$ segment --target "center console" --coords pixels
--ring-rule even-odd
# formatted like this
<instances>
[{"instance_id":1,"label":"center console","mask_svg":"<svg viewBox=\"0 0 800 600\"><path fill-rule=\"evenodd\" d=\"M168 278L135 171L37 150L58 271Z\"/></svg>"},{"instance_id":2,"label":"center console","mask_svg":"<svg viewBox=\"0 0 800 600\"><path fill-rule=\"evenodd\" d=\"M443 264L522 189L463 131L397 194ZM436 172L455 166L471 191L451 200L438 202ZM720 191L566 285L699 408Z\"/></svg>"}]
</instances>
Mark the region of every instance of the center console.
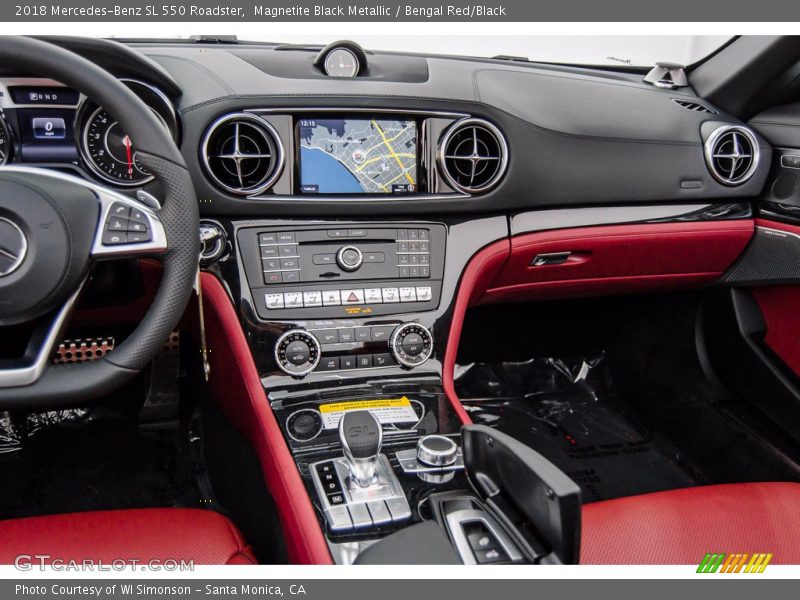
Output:
<instances>
[{"instance_id":1,"label":"center console","mask_svg":"<svg viewBox=\"0 0 800 600\"><path fill-rule=\"evenodd\" d=\"M435 548L430 536L439 536L443 551L424 560L464 562L474 564L532 562L550 554L511 533L517 525L505 521L505 507L494 509L468 475L469 453L457 412L443 388L442 366L459 282L467 262L479 249L507 234L507 221L500 216L459 221L315 221L311 220L235 221L219 223L220 234L234 250L212 266L238 299L243 328L272 410L301 477L336 563L368 562L400 538ZM416 537L424 530L428 543ZM414 563L421 555L405 559Z\"/></svg>"}]
</instances>

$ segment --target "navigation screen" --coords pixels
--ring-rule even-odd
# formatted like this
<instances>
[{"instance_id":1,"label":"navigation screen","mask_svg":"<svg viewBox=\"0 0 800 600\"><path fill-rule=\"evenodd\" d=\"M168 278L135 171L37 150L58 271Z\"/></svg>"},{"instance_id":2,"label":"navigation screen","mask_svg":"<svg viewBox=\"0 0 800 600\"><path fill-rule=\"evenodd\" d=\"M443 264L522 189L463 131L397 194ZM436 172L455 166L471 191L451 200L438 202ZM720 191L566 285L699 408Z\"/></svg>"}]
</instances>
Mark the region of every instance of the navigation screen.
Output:
<instances>
[{"instance_id":1,"label":"navigation screen","mask_svg":"<svg viewBox=\"0 0 800 600\"><path fill-rule=\"evenodd\" d=\"M403 194L414 193L417 189L417 127L415 121L354 118L322 119L306 118L299 121L300 155L299 161L300 175L300 191L304 194Z\"/></svg>"}]
</instances>

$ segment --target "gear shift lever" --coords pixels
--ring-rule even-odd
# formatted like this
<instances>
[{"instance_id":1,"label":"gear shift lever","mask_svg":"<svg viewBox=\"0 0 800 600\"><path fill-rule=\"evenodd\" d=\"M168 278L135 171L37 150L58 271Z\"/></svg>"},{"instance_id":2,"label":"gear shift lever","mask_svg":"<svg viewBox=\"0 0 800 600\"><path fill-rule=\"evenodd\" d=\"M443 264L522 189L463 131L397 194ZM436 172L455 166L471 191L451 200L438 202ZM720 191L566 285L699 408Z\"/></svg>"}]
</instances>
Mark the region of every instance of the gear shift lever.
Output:
<instances>
[{"instance_id":1,"label":"gear shift lever","mask_svg":"<svg viewBox=\"0 0 800 600\"><path fill-rule=\"evenodd\" d=\"M351 478L356 485L363 488L370 486L375 479L382 442L382 427L377 418L368 409L350 412L346 412L339 422L339 435Z\"/></svg>"}]
</instances>

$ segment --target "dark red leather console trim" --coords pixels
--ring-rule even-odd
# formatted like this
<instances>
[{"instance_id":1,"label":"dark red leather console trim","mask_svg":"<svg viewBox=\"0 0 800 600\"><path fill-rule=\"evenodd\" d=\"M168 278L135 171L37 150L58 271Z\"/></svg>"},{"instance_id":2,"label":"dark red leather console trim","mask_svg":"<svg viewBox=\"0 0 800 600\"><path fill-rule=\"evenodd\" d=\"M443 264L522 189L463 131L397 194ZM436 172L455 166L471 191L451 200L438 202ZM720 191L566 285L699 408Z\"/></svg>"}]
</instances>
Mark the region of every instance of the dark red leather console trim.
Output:
<instances>
[{"instance_id":1,"label":"dark red leather console trim","mask_svg":"<svg viewBox=\"0 0 800 600\"><path fill-rule=\"evenodd\" d=\"M481 299L481 303L569 297L683 288L712 282L724 273L741 253L754 234L753 220L719 221L609 226L568 229L524 234L511 239L511 256ZM539 254L570 252L570 259L557 265L531 266L531 261Z\"/></svg>"},{"instance_id":2,"label":"dark red leather console trim","mask_svg":"<svg viewBox=\"0 0 800 600\"><path fill-rule=\"evenodd\" d=\"M270 407L250 350L232 303L221 283L210 273L202 273L206 328L211 370L209 385L213 397L221 409L253 445L260 460L266 484L278 508L290 561L295 564L332 564L332 559L314 509L294 460Z\"/></svg>"},{"instance_id":3,"label":"dark red leather console trim","mask_svg":"<svg viewBox=\"0 0 800 600\"><path fill-rule=\"evenodd\" d=\"M463 424L471 424L472 420L466 412L456 393L453 378L457 354L463 323L468 307L476 302L485 291L489 283L497 274L509 257L510 249L510 243L507 238L487 246L473 256L464 271L458 288L452 320L447 342L443 367L443 384L444 390Z\"/></svg>"}]
</instances>

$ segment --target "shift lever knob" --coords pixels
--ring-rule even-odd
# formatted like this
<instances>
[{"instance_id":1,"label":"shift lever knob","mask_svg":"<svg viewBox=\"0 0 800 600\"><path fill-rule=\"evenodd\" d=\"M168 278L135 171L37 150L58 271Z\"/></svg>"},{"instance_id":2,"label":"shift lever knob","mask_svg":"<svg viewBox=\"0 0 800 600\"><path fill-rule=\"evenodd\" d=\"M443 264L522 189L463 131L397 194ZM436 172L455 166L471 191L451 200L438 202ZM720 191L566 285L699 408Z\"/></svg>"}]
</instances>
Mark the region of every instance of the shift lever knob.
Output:
<instances>
[{"instance_id":1,"label":"shift lever knob","mask_svg":"<svg viewBox=\"0 0 800 600\"><path fill-rule=\"evenodd\" d=\"M339 434L344 454L347 460L352 481L359 487L368 487L374 481L382 443L382 427L377 418L368 409L350 412L346 412L339 422Z\"/></svg>"}]
</instances>

